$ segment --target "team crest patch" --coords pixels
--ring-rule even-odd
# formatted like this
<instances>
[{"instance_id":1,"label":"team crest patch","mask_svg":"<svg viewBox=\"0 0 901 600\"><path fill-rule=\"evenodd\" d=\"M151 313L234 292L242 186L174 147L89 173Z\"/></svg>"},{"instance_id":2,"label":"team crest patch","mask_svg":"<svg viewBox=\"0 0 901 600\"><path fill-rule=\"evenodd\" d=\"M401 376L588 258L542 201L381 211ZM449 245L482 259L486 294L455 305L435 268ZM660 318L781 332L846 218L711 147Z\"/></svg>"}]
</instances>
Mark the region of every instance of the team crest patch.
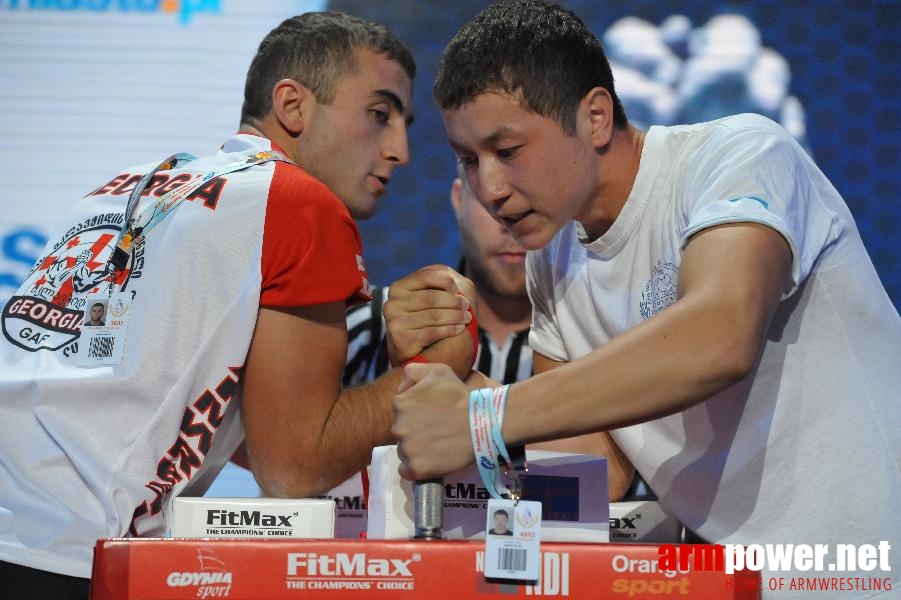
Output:
<instances>
[{"instance_id":1,"label":"team crest patch","mask_svg":"<svg viewBox=\"0 0 901 600\"><path fill-rule=\"evenodd\" d=\"M106 213L85 220L72 228L41 257L16 294L5 305L1 315L3 333L10 342L29 351L47 350L56 351L79 339L88 295L109 289L107 264L122 224L122 213ZM123 288L128 279L140 276L140 268L143 263L143 243L131 249L126 268L117 273L117 283Z\"/></svg>"},{"instance_id":2,"label":"team crest patch","mask_svg":"<svg viewBox=\"0 0 901 600\"><path fill-rule=\"evenodd\" d=\"M640 305L641 316L645 319L649 319L660 311L673 304L677 299L678 267L675 263L660 261L656 266L642 294Z\"/></svg>"}]
</instances>

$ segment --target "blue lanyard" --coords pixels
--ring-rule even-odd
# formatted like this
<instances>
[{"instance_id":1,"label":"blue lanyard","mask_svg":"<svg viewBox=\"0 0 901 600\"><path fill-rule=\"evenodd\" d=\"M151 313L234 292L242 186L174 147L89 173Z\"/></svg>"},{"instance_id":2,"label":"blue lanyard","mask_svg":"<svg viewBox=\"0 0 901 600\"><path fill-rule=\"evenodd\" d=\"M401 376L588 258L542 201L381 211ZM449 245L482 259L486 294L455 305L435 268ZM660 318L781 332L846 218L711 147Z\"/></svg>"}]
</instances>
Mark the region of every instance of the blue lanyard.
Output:
<instances>
[{"instance_id":1,"label":"blue lanyard","mask_svg":"<svg viewBox=\"0 0 901 600\"><path fill-rule=\"evenodd\" d=\"M478 470L488 492L494 498L509 498L518 502L522 494L522 479L527 471L527 466L523 446L515 446L509 452L501 434L509 385L505 385L497 388L483 388L470 391L469 402L470 429L475 460ZM509 486L505 484L505 478L512 482Z\"/></svg>"},{"instance_id":2,"label":"blue lanyard","mask_svg":"<svg viewBox=\"0 0 901 600\"><path fill-rule=\"evenodd\" d=\"M194 155L183 153L176 154L164 160L155 168L143 176L130 195L126 207L123 227L117 239L107 267L110 278L110 293L115 285L116 272L124 269L127 264L129 249L176 209L182 202L199 188L210 181L223 175L274 160L294 163L279 151L270 150L250 152L240 159L223 166L178 187L159 198L137 217L133 218L143 192L156 173L186 164L196 159Z\"/></svg>"}]
</instances>

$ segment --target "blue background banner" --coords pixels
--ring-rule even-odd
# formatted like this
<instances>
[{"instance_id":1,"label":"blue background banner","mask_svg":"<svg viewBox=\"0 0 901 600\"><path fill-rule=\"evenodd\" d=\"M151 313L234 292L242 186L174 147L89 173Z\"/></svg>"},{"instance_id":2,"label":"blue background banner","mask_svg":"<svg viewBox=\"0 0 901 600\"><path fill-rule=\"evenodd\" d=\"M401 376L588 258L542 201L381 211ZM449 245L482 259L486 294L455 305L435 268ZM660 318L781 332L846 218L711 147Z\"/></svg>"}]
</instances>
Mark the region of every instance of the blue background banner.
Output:
<instances>
[{"instance_id":1,"label":"blue background banner","mask_svg":"<svg viewBox=\"0 0 901 600\"><path fill-rule=\"evenodd\" d=\"M120 168L159 160L177 151L210 154L237 128L245 71L262 36L285 17L326 6L386 23L413 49L419 67L414 96L416 122L410 132L411 164L398 170L374 220L360 224L371 281L386 284L427 263L458 264L458 239L448 196L455 165L431 91L441 52L460 25L488 3L480 0L331 0L269 0L258 3L230 0L139 1L117 2L0 1L0 122L4 132L0 145L0 302L9 297L28 273L67 204L109 180ZM746 111L763 113L784 124L806 147L848 203L878 272L896 306L901 306L901 201L899 73L894 63L901 54L901 3L894 1L742 0L569 0L562 3L578 12L605 44L628 114L639 126L700 121Z\"/></svg>"},{"instance_id":2,"label":"blue background banner","mask_svg":"<svg viewBox=\"0 0 901 600\"><path fill-rule=\"evenodd\" d=\"M625 0L572 0L561 3L577 12L603 41L612 60L615 51L633 55L632 71L644 72L644 79L616 73L618 91L635 98L626 104L629 115L643 125L701 121L739 112L760 112L786 124L809 149L818 164L847 201L877 269L896 307L901 305L901 234L901 203L897 198L901 183L899 129L899 72L894 63L901 54L901 4L890 2L837 2L822 0L759 0L752 2ZM461 24L487 4L476 0L371 2L364 0L332 0L329 7L376 20L390 27L412 48L419 67L414 94L417 119L410 133L412 164L398 171L388 196L384 198L375 218L362 224L367 264L373 282L387 283L430 261L457 264L458 240L447 194L456 167L431 91L442 50ZM756 81L742 83L733 66L713 67L714 80L684 78L692 52L697 59L704 42L730 50L729 40L720 40L710 20L722 15L743 16L759 34L759 46L771 63L783 57L790 79L783 85L794 100L772 109L766 84ZM646 40L647 27L618 23L620 38L608 31L624 17L638 17L657 30L658 35L671 40L668 49L681 63L683 80L655 72L668 69L667 60L656 60L652 50L623 48L632 40ZM735 53L748 52L742 37L748 30L732 28ZM647 92L647 84L669 80L670 89ZM677 15L685 17L694 36L678 38L686 20L672 18ZM777 80L785 73L771 64L769 70ZM654 105L675 101L677 108ZM642 90L627 89L638 80Z\"/></svg>"}]
</instances>

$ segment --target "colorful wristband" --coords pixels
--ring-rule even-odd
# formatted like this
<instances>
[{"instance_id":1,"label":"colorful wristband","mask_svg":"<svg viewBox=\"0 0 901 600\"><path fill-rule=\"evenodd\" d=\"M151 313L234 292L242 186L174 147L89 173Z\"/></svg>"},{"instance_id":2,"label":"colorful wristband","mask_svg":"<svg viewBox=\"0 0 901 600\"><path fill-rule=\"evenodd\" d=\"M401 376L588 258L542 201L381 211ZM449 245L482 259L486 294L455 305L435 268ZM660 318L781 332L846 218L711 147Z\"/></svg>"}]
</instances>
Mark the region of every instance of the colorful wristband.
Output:
<instances>
[{"instance_id":1,"label":"colorful wristband","mask_svg":"<svg viewBox=\"0 0 901 600\"><path fill-rule=\"evenodd\" d=\"M471 439L475 461L482 480L486 489L493 498L503 498L506 491L501 483L500 466L491 433L492 421L494 417L494 412L491 401L494 391L490 388L482 388L471 391L469 397L469 416Z\"/></svg>"},{"instance_id":2,"label":"colorful wristband","mask_svg":"<svg viewBox=\"0 0 901 600\"><path fill-rule=\"evenodd\" d=\"M527 470L522 446L515 446L512 453L508 451L503 439L501 431L509 385L496 388L483 388L471 391L469 399L470 430L476 464L483 482L490 495L495 498L510 498L517 500L521 497L522 487L521 478ZM510 479L511 485L506 485L504 477Z\"/></svg>"},{"instance_id":3,"label":"colorful wristband","mask_svg":"<svg viewBox=\"0 0 901 600\"><path fill-rule=\"evenodd\" d=\"M475 366L477 360L480 343L479 339L478 324L477 319L472 306L469 306L467 310L471 316L471 321L466 325L466 329L470 335L473 343L473 352L471 368ZM463 294L458 292L458 294L462 296Z\"/></svg>"},{"instance_id":4,"label":"colorful wristband","mask_svg":"<svg viewBox=\"0 0 901 600\"><path fill-rule=\"evenodd\" d=\"M417 363L428 364L430 361L420 354L419 354L403 362L400 366L404 367L412 363Z\"/></svg>"}]
</instances>

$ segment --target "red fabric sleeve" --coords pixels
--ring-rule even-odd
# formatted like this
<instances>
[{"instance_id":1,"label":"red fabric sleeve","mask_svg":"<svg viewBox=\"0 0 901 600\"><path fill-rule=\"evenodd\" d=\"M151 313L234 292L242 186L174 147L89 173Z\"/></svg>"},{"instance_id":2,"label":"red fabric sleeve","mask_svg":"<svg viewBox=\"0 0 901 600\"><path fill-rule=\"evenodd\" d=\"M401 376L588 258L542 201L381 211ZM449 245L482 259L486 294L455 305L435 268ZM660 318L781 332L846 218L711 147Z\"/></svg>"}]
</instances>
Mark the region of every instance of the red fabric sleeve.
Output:
<instances>
[{"instance_id":1,"label":"red fabric sleeve","mask_svg":"<svg viewBox=\"0 0 901 600\"><path fill-rule=\"evenodd\" d=\"M343 203L323 184L294 165L276 161L266 209L261 263L262 277L260 305L274 307L303 306L339 301L350 303L370 300L368 279L362 257L362 248L359 230Z\"/></svg>"}]
</instances>

